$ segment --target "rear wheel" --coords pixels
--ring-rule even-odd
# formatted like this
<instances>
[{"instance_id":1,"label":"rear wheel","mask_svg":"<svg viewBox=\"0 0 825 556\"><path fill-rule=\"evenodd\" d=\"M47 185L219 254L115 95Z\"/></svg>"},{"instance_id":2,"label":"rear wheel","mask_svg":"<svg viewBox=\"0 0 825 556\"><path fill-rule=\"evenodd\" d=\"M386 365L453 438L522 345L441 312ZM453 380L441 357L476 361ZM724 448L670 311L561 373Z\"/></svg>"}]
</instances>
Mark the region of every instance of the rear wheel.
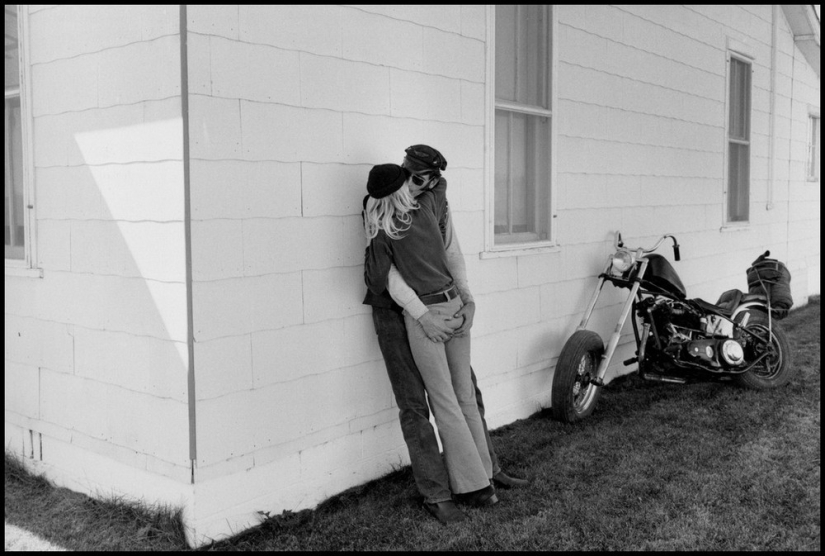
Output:
<instances>
[{"instance_id":1,"label":"rear wheel","mask_svg":"<svg viewBox=\"0 0 825 556\"><path fill-rule=\"evenodd\" d=\"M595 378L604 350L603 343L599 335L591 331L579 330L572 335L564 345L555 370L552 386L552 407L554 418L567 423L577 422L589 416L594 410L602 389L591 382Z\"/></svg>"},{"instance_id":2,"label":"rear wheel","mask_svg":"<svg viewBox=\"0 0 825 556\"><path fill-rule=\"evenodd\" d=\"M778 324L776 318L772 319L771 327L769 331L767 312L753 310L747 312L750 316L745 330L753 333L758 339L743 332L742 336L745 341L745 359L746 363L764 356L752 369L745 373L737 376L737 381L745 386L753 389L762 390L780 387L788 383L792 374L792 357L789 342L785 332ZM736 321L741 323L741 317L737 316Z\"/></svg>"}]
</instances>

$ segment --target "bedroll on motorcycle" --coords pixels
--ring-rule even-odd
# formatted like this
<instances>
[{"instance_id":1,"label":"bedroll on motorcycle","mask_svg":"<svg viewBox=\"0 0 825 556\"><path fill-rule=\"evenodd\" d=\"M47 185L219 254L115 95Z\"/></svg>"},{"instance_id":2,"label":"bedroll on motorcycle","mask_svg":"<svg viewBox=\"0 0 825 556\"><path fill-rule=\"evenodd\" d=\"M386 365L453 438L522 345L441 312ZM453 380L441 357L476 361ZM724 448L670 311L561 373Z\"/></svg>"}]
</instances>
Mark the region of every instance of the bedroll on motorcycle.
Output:
<instances>
[{"instance_id":1,"label":"bedroll on motorcycle","mask_svg":"<svg viewBox=\"0 0 825 556\"><path fill-rule=\"evenodd\" d=\"M775 259L769 259L770 251L766 252L756 259L746 273L749 290L749 294L766 296L775 317L779 319L786 317L793 304L790 286L791 273L783 263Z\"/></svg>"}]
</instances>

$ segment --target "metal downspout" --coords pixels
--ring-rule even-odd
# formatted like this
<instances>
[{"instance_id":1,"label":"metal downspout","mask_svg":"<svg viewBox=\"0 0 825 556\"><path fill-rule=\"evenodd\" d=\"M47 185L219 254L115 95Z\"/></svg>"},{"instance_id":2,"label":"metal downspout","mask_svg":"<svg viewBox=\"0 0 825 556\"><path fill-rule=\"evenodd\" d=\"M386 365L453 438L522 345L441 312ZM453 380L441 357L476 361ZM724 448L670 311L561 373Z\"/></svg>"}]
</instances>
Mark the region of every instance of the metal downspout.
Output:
<instances>
[{"instance_id":1,"label":"metal downspout","mask_svg":"<svg viewBox=\"0 0 825 556\"><path fill-rule=\"evenodd\" d=\"M776 78L777 70L776 66L777 50L777 37L778 15L779 5L772 5L772 24L771 47L771 65L770 88L769 109L770 113L769 126L769 160L768 179L766 197L767 197L766 210L770 210L774 208L773 198L774 192L775 170L775 147L776 141L775 137L776 129L775 121L776 117Z\"/></svg>"},{"instance_id":2,"label":"metal downspout","mask_svg":"<svg viewBox=\"0 0 825 556\"><path fill-rule=\"evenodd\" d=\"M194 485L197 454L196 427L196 404L194 350L193 300L192 259L191 208L190 181L190 153L188 87L188 52L187 5L180 5L179 22L180 26L181 100L183 155L184 198L185 268L187 319L187 339L188 361L187 377L189 436L190 482Z\"/></svg>"}]
</instances>

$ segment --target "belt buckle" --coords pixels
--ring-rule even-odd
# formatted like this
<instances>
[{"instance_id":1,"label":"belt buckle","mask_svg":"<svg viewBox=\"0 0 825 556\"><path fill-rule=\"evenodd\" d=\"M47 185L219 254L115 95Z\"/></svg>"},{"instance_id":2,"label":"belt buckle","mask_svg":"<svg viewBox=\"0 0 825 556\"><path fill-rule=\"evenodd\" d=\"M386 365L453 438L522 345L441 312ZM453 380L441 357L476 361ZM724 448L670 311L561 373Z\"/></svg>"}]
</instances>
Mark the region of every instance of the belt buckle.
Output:
<instances>
[{"instance_id":1,"label":"belt buckle","mask_svg":"<svg viewBox=\"0 0 825 556\"><path fill-rule=\"evenodd\" d=\"M429 303L424 304L432 304L437 303L448 302L454 298L458 296L457 291L454 286L444 291L428 295L423 297L433 300ZM443 300L440 298L443 297Z\"/></svg>"}]
</instances>

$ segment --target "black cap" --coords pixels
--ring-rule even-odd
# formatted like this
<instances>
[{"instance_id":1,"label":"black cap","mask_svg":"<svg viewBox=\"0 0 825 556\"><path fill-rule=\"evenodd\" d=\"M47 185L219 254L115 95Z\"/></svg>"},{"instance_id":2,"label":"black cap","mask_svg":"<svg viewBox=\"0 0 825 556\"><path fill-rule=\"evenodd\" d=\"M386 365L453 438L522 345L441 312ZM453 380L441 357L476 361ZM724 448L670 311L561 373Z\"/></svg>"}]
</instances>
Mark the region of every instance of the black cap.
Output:
<instances>
[{"instance_id":1,"label":"black cap","mask_svg":"<svg viewBox=\"0 0 825 556\"><path fill-rule=\"evenodd\" d=\"M374 198L379 199L390 195L398 190L410 176L410 171L396 164L390 163L375 166L370 170L368 178L367 188L369 195Z\"/></svg>"},{"instance_id":2,"label":"black cap","mask_svg":"<svg viewBox=\"0 0 825 556\"><path fill-rule=\"evenodd\" d=\"M418 171L432 170L433 171L445 171L447 166L447 161L439 151L427 145L421 144L408 147L405 151L406 157L414 166L413 170Z\"/></svg>"}]
</instances>

